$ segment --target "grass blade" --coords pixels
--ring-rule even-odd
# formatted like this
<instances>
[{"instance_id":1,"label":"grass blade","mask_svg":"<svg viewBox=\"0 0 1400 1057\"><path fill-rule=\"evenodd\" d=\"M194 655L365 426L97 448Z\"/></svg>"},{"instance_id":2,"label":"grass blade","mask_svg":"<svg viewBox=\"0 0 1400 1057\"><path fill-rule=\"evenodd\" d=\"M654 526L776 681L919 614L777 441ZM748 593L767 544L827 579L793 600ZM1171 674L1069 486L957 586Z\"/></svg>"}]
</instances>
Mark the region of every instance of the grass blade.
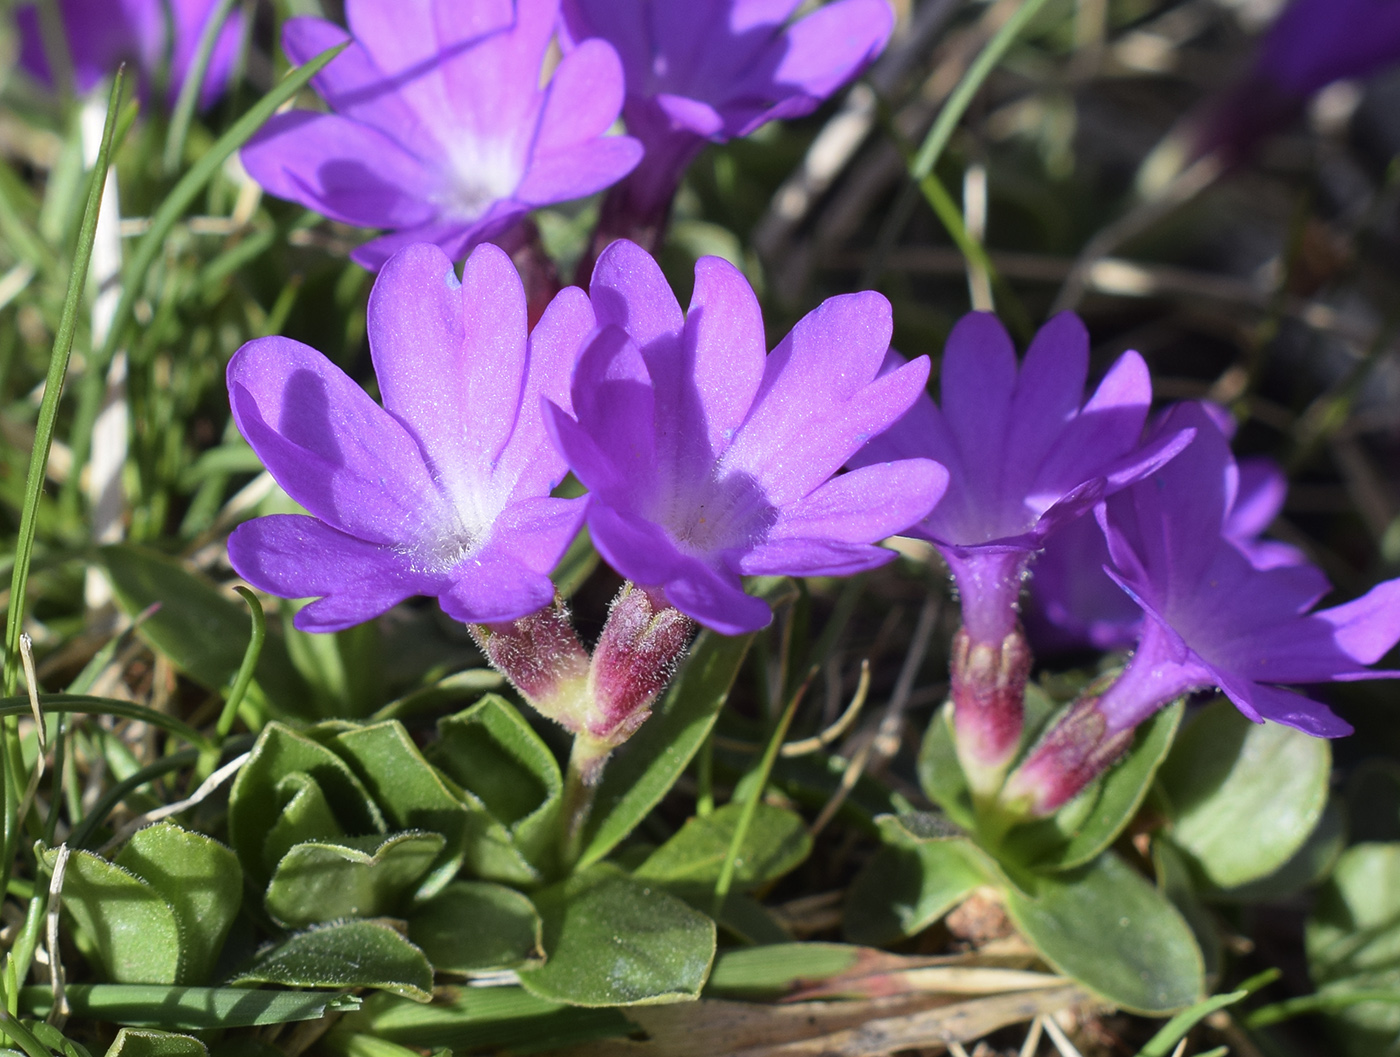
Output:
<instances>
[{"instance_id":1,"label":"grass blade","mask_svg":"<svg viewBox=\"0 0 1400 1057\"><path fill-rule=\"evenodd\" d=\"M208 70L212 55L231 10L238 0L220 0L203 27L194 58L188 70L171 117L163 158L164 172L172 176L179 167L189 129Z\"/></svg>"},{"instance_id":2,"label":"grass blade","mask_svg":"<svg viewBox=\"0 0 1400 1057\"><path fill-rule=\"evenodd\" d=\"M38 415L12 571L10 600L6 624L3 688L6 696L13 695L18 683L20 634L22 629L25 594L35 538L38 506L43 487L63 383L66 375L94 241L101 196L111 154L119 104L125 77L124 68L118 71L112 87L100 149L90 177L87 197L76 252L48 370L45 390Z\"/></svg>"},{"instance_id":3,"label":"grass blade","mask_svg":"<svg viewBox=\"0 0 1400 1057\"><path fill-rule=\"evenodd\" d=\"M124 276L121 297L113 316L111 328L102 346L92 360L83 379L80 402L71 439L73 471L65 485L63 496L65 508L71 511L76 508L80 470L87 460L94 422L100 408L108 365L125 333L133 308L145 288L145 279L172 228L222 165L287 101L348 46L348 41L324 52L292 72L223 134L175 185L151 219L150 227L139 243Z\"/></svg>"}]
</instances>

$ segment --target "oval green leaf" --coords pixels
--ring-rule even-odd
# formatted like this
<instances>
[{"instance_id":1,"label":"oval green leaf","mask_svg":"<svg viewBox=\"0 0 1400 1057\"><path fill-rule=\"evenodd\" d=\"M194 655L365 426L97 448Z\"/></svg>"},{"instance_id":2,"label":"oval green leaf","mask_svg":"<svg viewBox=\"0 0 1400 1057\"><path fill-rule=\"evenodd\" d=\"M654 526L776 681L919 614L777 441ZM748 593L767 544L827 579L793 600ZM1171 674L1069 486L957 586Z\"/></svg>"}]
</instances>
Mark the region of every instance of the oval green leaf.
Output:
<instances>
[{"instance_id":1,"label":"oval green leaf","mask_svg":"<svg viewBox=\"0 0 1400 1057\"><path fill-rule=\"evenodd\" d=\"M104 1057L208 1057L208 1050L204 1043L192 1036L145 1028L124 1027L119 1030L115 1039Z\"/></svg>"},{"instance_id":2,"label":"oval green leaf","mask_svg":"<svg viewBox=\"0 0 1400 1057\"><path fill-rule=\"evenodd\" d=\"M261 954L251 967L231 982L238 984L274 984L295 987L370 987L388 991L425 1003L432 998L432 968L421 951L385 921L359 920L321 926L293 936Z\"/></svg>"},{"instance_id":3,"label":"oval green leaf","mask_svg":"<svg viewBox=\"0 0 1400 1057\"><path fill-rule=\"evenodd\" d=\"M1287 862L1304 844L1320 819L1326 803L1331 759L1329 742L1272 722L1253 724L1243 716L1224 698L1208 706L1186 727L1159 773L1174 821L1169 836L1206 881L1217 888L1231 888L1268 876Z\"/></svg>"},{"instance_id":4,"label":"oval green leaf","mask_svg":"<svg viewBox=\"0 0 1400 1057\"><path fill-rule=\"evenodd\" d=\"M438 971L465 972L518 968L542 961L542 925L538 912L527 897L511 888L484 882L461 881L452 883L408 918L409 938L421 948Z\"/></svg>"},{"instance_id":5,"label":"oval green leaf","mask_svg":"<svg viewBox=\"0 0 1400 1057\"><path fill-rule=\"evenodd\" d=\"M177 984L201 984L207 981L242 901L243 875L233 851L203 834L192 832L165 821L138 831L115 858L114 863L146 881L173 909L180 936L181 958Z\"/></svg>"},{"instance_id":6,"label":"oval green leaf","mask_svg":"<svg viewBox=\"0 0 1400 1057\"><path fill-rule=\"evenodd\" d=\"M698 997L714 957L716 941L714 922L658 887L634 881L612 865L600 864L538 894L535 901L543 920L547 960L544 966L519 972L522 985L538 998L591 1007L662 1003Z\"/></svg>"},{"instance_id":7,"label":"oval green leaf","mask_svg":"<svg viewBox=\"0 0 1400 1057\"><path fill-rule=\"evenodd\" d=\"M444 848L442 834L411 831L381 837L345 838L339 843L307 843L294 846L278 864L265 895L266 909L279 923L292 928L346 918L371 917L395 914Z\"/></svg>"},{"instance_id":8,"label":"oval green leaf","mask_svg":"<svg viewBox=\"0 0 1400 1057\"><path fill-rule=\"evenodd\" d=\"M1202 955L1186 922L1163 894L1111 852L1078 870L1027 877L1030 896L1009 885L1005 890L1007 909L1016 925L1048 963L1119 1007L1148 1015L1164 1015L1186 1007L1201 999L1204 986Z\"/></svg>"}]
</instances>

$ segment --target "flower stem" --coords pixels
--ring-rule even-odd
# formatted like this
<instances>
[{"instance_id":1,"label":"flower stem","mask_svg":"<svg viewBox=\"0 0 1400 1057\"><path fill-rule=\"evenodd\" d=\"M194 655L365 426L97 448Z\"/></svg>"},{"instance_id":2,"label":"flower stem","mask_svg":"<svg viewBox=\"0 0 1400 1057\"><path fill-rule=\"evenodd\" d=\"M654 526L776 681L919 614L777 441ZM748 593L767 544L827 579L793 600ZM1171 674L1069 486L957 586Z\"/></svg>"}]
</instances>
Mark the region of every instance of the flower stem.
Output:
<instances>
[{"instance_id":1,"label":"flower stem","mask_svg":"<svg viewBox=\"0 0 1400 1057\"><path fill-rule=\"evenodd\" d=\"M581 855L584 829L593 806L606 762L613 746L585 733L579 733L575 737L565 776L562 794L560 864L565 873L571 869Z\"/></svg>"}]
</instances>

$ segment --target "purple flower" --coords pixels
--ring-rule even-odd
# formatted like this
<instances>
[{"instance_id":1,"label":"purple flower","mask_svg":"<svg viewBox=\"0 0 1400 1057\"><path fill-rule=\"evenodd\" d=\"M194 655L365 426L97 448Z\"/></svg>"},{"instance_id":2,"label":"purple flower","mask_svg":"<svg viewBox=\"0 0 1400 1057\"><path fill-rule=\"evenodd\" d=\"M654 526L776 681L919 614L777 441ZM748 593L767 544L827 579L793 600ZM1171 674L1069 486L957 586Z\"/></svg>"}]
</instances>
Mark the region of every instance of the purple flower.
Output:
<instances>
[{"instance_id":1,"label":"purple flower","mask_svg":"<svg viewBox=\"0 0 1400 1057\"><path fill-rule=\"evenodd\" d=\"M884 48L895 23L888 0L837 0L793 22L788 21L801 2L793 0L564 0L564 20L572 41L601 36L617 49L626 72L627 96L624 112L629 132L645 144L645 159L603 208L626 211L631 230L649 226L659 231L684 170L708 142L721 142L748 134L769 120L806 115L857 74Z\"/></svg>"},{"instance_id":2,"label":"purple flower","mask_svg":"<svg viewBox=\"0 0 1400 1057\"><path fill-rule=\"evenodd\" d=\"M1045 549L1033 562L1026 618L1032 642L1040 649L1051 651L1091 647L1107 651L1128 649L1139 638L1143 611L1103 570L1111 560L1103 533L1094 517L1085 516L1062 526L1047 539ZM1297 548L1284 543L1260 538L1281 511L1287 491L1287 480L1276 464L1266 457L1240 459L1234 500L1225 518L1223 534L1259 569L1305 564L1306 558ZM1213 405L1201 405L1218 426L1223 424L1212 411ZM1233 421L1226 418L1233 433Z\"/></svg>"},{"instance_id":3,"label":"purple flower","mask_svg":"<svg viewBox=\"0 0 1400 1057\"><path fill-rule=\"evenodd\" d=\"M631 242L618 241L602 254L593 276L591 295L600 330L579 361L573 384L574 418L557 406L549 414L552 433L574 472L590 491L588 522L594 544L617 571L643 587L662 587L668 603L716 631L731 635L763 628L772 618L766 603L744 593L740 575L846 575L885 563L894 553L872 544L925 515L943 493L947 473L927 458L877 464L830 479L861 444L905 411L921 390L928 370L923 358L877 379L892 328L888 302L875 292L834 297L803 318L770 355L766 355L762 316L751 287L735 268L717 257L699 260L690 311L683 313L654 259Z\"/></svg>"},{"instance_id":4,"label":"purple flower","mask_svg":"<svg viewBox=\"0 0 1400 1057\"><path fill-rule=\"evenodd\" d=\"M1209 108L1197 137L1201 154L1221 147L1235 158L1247 152L1260 138L1298 118L1312 94L1341 79L1365 77L1400 60L1400 4L1392 0L1294 0L1273 24L1261 42L1250 72Z\"/></svg>"},{"instance_id":5,"label":"purple flower","mask_svg":"<svg viewBox=\"0 0 1400 1057\"><path fill-rule=\"evenodd\" d=\"M1020 741L1024 686L1031 660L1017 617L1017 602L1028 563L1055 529L1090 510L1099 499L1151 471L1186 443L1187 434L1167 434L1144 446L1141 437L1152 396L1147 368L1139 354L1127 352L1114 364L1092 397L1081 407L1089 359L1088 334L1074 314L1058 314L1037 333L1019 369L1011 339L993 315L973 312L956 324L946 344L941 369L941 408L925 395L890 430L867 445L851 463L923 456L947 466L950 477L946 498L908 532L931 540L948 563L961 596L963 625L954 644L951 677L960 755L978 793L995 791Z\"/></svg>"},{"instance_id":6,"label":"purple flower","mask_svg":"<svg viewBox=\"0 0 1400 1057\"><path fill-rule=\"evenodd\" d=\"M543 89L539 79L558 17L558 0L438 0L409 4L394 0L347 0L349 33L319 18L292 18L284 29L283 47L292 62L302 63L348 38L354 42L312 81L335 113L295 111L273 117L241 153L246 168L270 192L348 224L392 230L351 254L363 266L376 270L398 249L414 242L432 242L458 260L473 246L502 236L532 208L589 195L615 182L637 164L642 147L630 137L605 136L622 106L622 70L614 50L604 41L585 41L562 60Z\"/></svg>"},{"instance_id":7,"label":"purple flower","mask_svg":"<svg viewBox=\"0 0 1400 1057\"><path fill-rule=\"evenodd\" d=\"M420 244L391 258L375 283L368 305L368 335L383 407L318 352L281 336L253 340L237 352L227 368L230 401L237 426L287 493L311 514L262 517L239 527L229 539L229 558L239 574L260 589L288 598L319 597L296 615L298 628L332 632L368 620L413 595L435 595L448 616L467 623L507 622L539 610L555 597L548 574L580 527L585 501L549 497L566 468L550 444L539 408L544 397L567 406L569 372L595 321L585 296L575 288L560 293L527 339L525 296L520 278L502 250L482 245L468 259L460 286L450 262L438 248Z\"/></svg>"},{"instance_id":8,"label":"purple flower","mask_svg":"<svg viewBox=\"0 0 1400 1057\"><path fill-rule=\"evenodd\" d=\"M215 0L57 0L78 93L87 93L124 61L133 64L139 72L140 93L148 96L154 83L166 88L166 102L172 106L194 61L201 34L216 5ZM229 85L242 31L242 14L234 10L220 31L199 93L200 108L211 106ZM52 87L54 78L40 33L36 7L31 4L17 9L15 17L20 36L19 65L43 84Z\"/></svg>"},{"instance_id":9,"label":"purple flower","mask_svg":"<svg viewBox=\"0 0 1400 1057\"><path fill-rule=\"evenodd\" d=\"M1137 724L1183 693L1218 686L1251 721L1272 720L1321 737L1349 734L1352 728L1322 704L1279 685L1396 677L1400 673L1368 669L1400 639L1400 580L1384 581L1358 600L1328 609L1309 612L1330 587L1320 572L1309 564L1257 567L1225 533L1228 512L1235 506L1237 472L1224 437L1198 405L1184 404L1170 411L1170 428L1195 428L1194 440L1179 456L1130 488L1106 500L1098 512L1115 568L1109 573L1141 608L1145 616L1138 648L1120 676L1109 687L1081 700L1036 748L1006 786L1005 800L1028 800L1033 814L1046 814L1073 795L1126 747Z\"/></svg>"}]
</instances>

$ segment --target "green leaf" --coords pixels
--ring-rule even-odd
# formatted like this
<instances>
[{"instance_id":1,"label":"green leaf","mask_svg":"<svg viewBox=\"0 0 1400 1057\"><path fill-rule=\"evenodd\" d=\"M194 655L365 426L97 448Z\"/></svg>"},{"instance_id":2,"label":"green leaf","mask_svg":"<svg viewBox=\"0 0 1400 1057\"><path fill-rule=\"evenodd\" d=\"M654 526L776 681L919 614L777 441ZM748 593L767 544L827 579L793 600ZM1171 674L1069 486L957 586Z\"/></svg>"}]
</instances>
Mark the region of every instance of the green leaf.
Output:
<instances>
[{"instance_id":1,"label":"green leaf","mask_svg":"<svg viewBox=\"0 0 1400 1057\"><path fill-rule=\"evenodd\" d=\"M102 548L98 553L110 579L116 599L127 615L133 618L158 602L159 608L138 625L138 635L206 689L225 689L239 668L249 636L248 616L243 607L224 596L213 583L168 557L132 544L117 544ZM262 649L256 671L257 684L271 706L283 716L303 715L307 692L290 661L281 637L269 635Z\"/></svg>"},{"instance_id":2,"label":"green leaf","mask_svg":"<svg viewBox=\"0 0 1400 1057\"><path fill-rule=\"evenodd\" d=\"M1007 910L1020 931L1053 967L1074 979L1112 1003L1133 1012L1156 1015L1174 1012L1201 999L1203 988L1203 959L1187 924L1165 896L1110 851L1079 870L1026 877L1029 896L1011 885L1005 891Z\"/></svg>"},{"instance_id":3,"label":"green leaf","mask_svg":"<svg viewBox=\"0 0 1400 1057\"><path fill-rule=\"evenodd\" d=\"M1343 801L1330 796L1321 819L1301 848L1281 867L1267 876L1239 887L1205 893L1212 901L1245 904L1278 902L1295 896L1321 883L1331 872L1347 845L1348 827Z\"/></svg>"},{"instance_id":4,"label":"green leaf","mask_svg":"<svg viewBox=\"0 0 1400 1057\"><path fill-rule=\"evenodd\" d=\"M1129 753L1052 817L1040 823L1017 827L1007 836L1006 851L1039 869L1064 870L1084 865L1106 850L1135 816L1174 740L1184 709L1184 702L1180 701L1160 710L1138 727Z\"/></svg>"},{"instance_id":5,"label":"green leaf","mask_svg":"<svg viewBox=\"0 0 1400 1057\"><path fill-rule=\"evenodd\" d=\"M705 993L752 1001L770 1000L784 994L798 985L839 975L855 966L862 954L861 948L840 944L816 942L804 942L731 949L719 953L705 988Z\"/></svg>"},{"instance_id":6,"label":"green leaf","mask_svg":"<svg viewBox=\"0 0 1400 1057\"><path fill-rule=\"evenodd\" d=\"M382 815L361 782L341 758L312 739L281 724L272 722L264 729L234 783L230 795L228 828L230 843L246 871L256 883L265 884L280 859L269 858L271 852L278 851L285 837L277 835L273 825L287 802L283 797L295 798L296 788L281 783L287 775L302 771L320 786L326 802L330 804L343 831L354 836L387 831Z\"/></svg>"},{"instance_id":7,"label":"green leaf","mask_svg":"<svg viewBox=\"0 0 1400 1057\"><path fill-rule=\"evenodd\" d=\"M208 1057L208 1049L200 1040L191 1036L146 1028L123 1027L119 1030L105 1057Z\"/></svg>"},{"instance_id":8,"label":"green leaf","mask_svg":"<svg viewBox=\"0 0 1400 1057\"><path fill-rule=\"evenodd\" d=\"M1342 855L1327 884L1321 889L1304 937L1311 977L1320 990L1317 998L1343 1002L1352 997L1363 999L1331 1014L1349 1053L1358 1057L1386 1053L1400 1032L1400 983L1400 843L1365 843L1352 846ZM1369 1000L1385 994L1391 995L1391 1001Z\"/></svg>"},{"instance_id":9,"label":"green leaf","mask_svg":"<svg viewBox=\"0 0 1400 1057\"><path fill-rule=\"evenodd\" d=\"M348 1015L339 1027L415 1048L449 1047L455 1052L499 1051L502 1047L521 1052L537 1052L598 1039L625 1036L637 1030L616 1008L586 1009L540 999L518 987L443 987L432 1004L420 1005L384 993L369 995L361 1011Z\"/></svg>"},{"instance_id":10,"label":"green leaf","mask_svg":"<svg viewBox=\"0 0 1400 1057\"><path fill-rule=\"evenodd\" d=\"M250 968L231 982L237 984L276 984L294 987L374 987L425 1003L432 997L432 968L420 950L384 921L363 919L320 926L298 934L262 953Z\"/></svg>"},{"instance_id":11,"label":"green leaf","mask_svg":"<svg viewBox=\"0 0 1400 1057\"><path fill-rule=\"evenodd\" d=\"M620 843L662 799L688 765L709 732L739 670L753 636L724 637L705 630L696 640L689 657L648 720L611 760L605 772L585 831L579 868L598 862Z\"/></svg>"},{"instance_id":12,"label":"green leaf","mask_svg":"<svg viewBox=\"0 0 1400 1057\"><path fill-rule=\"evenodd\" d=\"M81 949L98 965L103 975L114 982L174 984L179 979L181 946L177 915L171 905L157 893L153 886L126 870L90 852L77 850L68 855L61 897L78 930L76 938ZM58 852L47 848L40 853L50 873L54 869Z\"/></svg>"},{"instance_id":13,"label":"green leaf","mask_svg":"<svg viewBox=\"0 0 1400 1057\"><path fill-rule=\"evenodd\" d=\"M945 702L931 719L922 743L917 763L917 773L924 792L935 803L959 826L966 830L975 831L977 823L969 788L957 757L953 727L953 708L951 702Z\"/></svg>"},{"instance_id":14,"label":"green leaf","mask_svg":"<svg viewBox=\"0 0 1400 1057\"><path fill-rule=\"evenodd\" d=\"M600 864L538 894L535 900L544 922L545 966L519 972L522 984L536 997L583 1006L626 1006L697 998L715 953L715 925L710 919L658 888L634 881L615 867Z\"/></svg>"},{"instance_id":15,"label":"green leaf","mask_svg":"<svg viewBox=\"0 0 1400 1057\"><path fill-rule=\"evenodd\" d=\"M293 846L279 863L268 886L265 899L266 909L279 923L293 928L345 918L374 917L394 914L441 853L445 843L442 834L410 831L363 838L344 838L340 843L306 843Z\"/></svg>"},{"instance_id":16,"label":"green leaf","mask_svg":"<svg viewBox=\"0 0 1400 1057\"><path fill-rule=\"evenodd\" d=\"M146 881L173 909L180 937L181 957L177 984L203 983L208 979L241 903L243 882L237 858L231 850L211 838L163 821L138 831L115 858L114 863Z\"/></svg>"},{"instance_id":17,"label":"green leaf","mask_svg":"<svg viewBox=\"0 0 1400 1057\"><path fill-rule=\"evenodd\" d=\"M505 827L520 855L543 871L552 868L561 798L562 780L557 760L542 739L511 704L496 694L488 694L468 709L439 721L438 739L428 750L429 759L480 801L493 818Z\"/></svg>"},{"instance_id":18,"label":"green leaf","mask_svg":"<svg viewBox=\"0 0 1400 1057\"><path fill-rule=\"evenodd\" d=\"M471 810L421 753L399 721L391 720L341 732L330 746L347 761L393 827L405 830L417 830L443 834L444 844L440 857L420 894L426 896L442 888L458 871L467 852L469 832L483 827L484 820L473 820Z\"/></svg>"},{"instance_id":19,"label":"green leaf","mask_svg":"<svg viewBox=\"0 0 1400 1057\"><path fill-rule=\"evenodd\" d=\"M647 858L634 872L635 880L665 883L715 883L728 851L744 805L731 802L707 816L690 818L676 834ZM800 865L811 852L812 841L802 818L793 812L764 803L758 803L736 860L734 882L740 889L752 889L773 881Z\"/></svg>"},{"instance_id":20,"label":"green leaf","mask_svg":"<svg viewBox=\"0 0 1400 1057\"><path fill-rule=\"evenodd\" d=\"M1318 823L1326 803L1331 762L1330 743L1276 723L1253 724L1223 698L1200 712L1182 733L1159 774L1173 820L1169 836L1210 884L1223 889L1238 886L1274 873L1300 849Z\"/></svg>"},{"instance_id":21,"label":"green leaf","mask_svg":"<svg viewBox=\"0 0 1400 1057\"><path fill-rule=\"evenodd\" d=\"M511 888L484 882L461 881L452 883L408 918L409 938L421 948L438 971L465 972L521 967L542 960L542 925L538 912L527 897Z\"/></svg>"},{"instance_id":22,"label":"green leaf","mask_svg":"<svg viewBox=\"0 0 1400 1057\"><path fill-rule=\"evenodd\" d=\"M345 836L344 830L336 819L320 785L308 773L296 771L285 775L277 781L275 788L278 799L286 801L282 811L268 830L263 842L262 861L276 866L293 846L303 843L325 840L334 840Z\"/></svg>"},{"instance_id":23,"label":"green leaf","mask_svg":"<svg viewBox=\"0 0 1400 1057\"><path fill-rule=\"evenodd\" d=\"M975 889L989 882L978 855L966 838L946 835L924 835L916 823L892 816L878 818L884 844L858 874L847 893L843 915L843 935L852 942L882 947L917 933L935 922Z\"/></svg>"},{"instance_id":24,"label":"green leaf","mask_svg":"<svg viewBox=\"0 0 1400 1057\"><path fill-rule=\"evenodd\" d=\"M1222 973L1223 945L1214 914L1203 904L1189 866L1181 853L1168 840L1154 840L1152 844L1153 863L1159 890L1172 902L1190 927L1201 951L1206 981L1212 988Z\"/></svg>"},{"instance_id":25,"label":"green leaf","mask_svg":"<svg viewBox=\"0 0 1400 1057\"><path fill-rule=\"evenodd\" d=\"M329 1012L348 1012L359 1007L359 998L339 992L311 991L294 992L255 991L244 988L213 988L131 984L67 984L64 993L74 1017L142 1026L163 1026L171 1031L245 1027L319 1019ZM52 990L45 984L22 988L19 995L21 1012L38 1017L48 1016L52 1008Z\"/></svg>"}]
</instances>

